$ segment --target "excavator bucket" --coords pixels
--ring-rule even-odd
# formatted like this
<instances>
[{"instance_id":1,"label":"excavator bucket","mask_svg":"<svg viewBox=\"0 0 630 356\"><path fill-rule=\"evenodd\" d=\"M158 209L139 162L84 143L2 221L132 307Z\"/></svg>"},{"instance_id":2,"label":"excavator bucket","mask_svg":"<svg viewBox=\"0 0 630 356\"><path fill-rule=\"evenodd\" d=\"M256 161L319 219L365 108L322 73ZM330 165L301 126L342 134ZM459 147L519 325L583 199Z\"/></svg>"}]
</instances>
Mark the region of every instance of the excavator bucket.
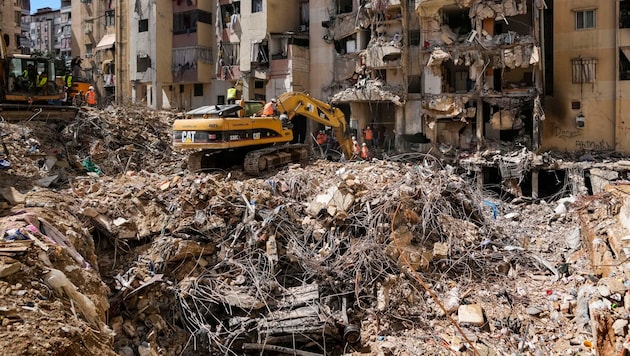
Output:
<instances>
[{"instance_id":1,"label":"excavator bucket","mask_svg":"<svg viewBox=\"0 0 630 356\"><path fill-rule=\"evenodd\" d=\"M11 121L49 120L54 121L70 121L74 119L78 112L79 108L74 106L62 105L52 105L44 104L40 105L36 104L29 105L25 104L16 104L2 103L0 106L0 120Z\"/></svg>"}]
</instances>

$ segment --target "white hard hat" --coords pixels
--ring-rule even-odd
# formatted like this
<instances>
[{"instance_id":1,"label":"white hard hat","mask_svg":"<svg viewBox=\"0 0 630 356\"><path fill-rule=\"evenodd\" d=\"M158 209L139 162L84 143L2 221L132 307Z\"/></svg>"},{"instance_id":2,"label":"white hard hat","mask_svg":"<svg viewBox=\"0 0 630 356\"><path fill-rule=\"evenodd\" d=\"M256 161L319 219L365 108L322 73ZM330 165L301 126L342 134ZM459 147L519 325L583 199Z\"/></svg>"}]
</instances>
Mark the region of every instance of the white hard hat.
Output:
<instances>
[{"instance_id":1,"label":"white hard hat","mask_svg":"<svg viewBox=\"0 0 630 356\"><path fill-rule=\"evenodd\" d=\"M362 146L366 146L366 143L362 143Z\"/></svg>"},{"instance_id":2,"label":"white hard hat","mask_svg":"<svg viewBox=\"0 0 630 356\"><path fill-rule=\"evenodd\" d=\"M273 98L272 97L271 102L275 102L274 103L277 101L275 100L277 99Z\"/></svg>"},{"instance_id":3,"label":"white hard hat","mask_svg":"<svg viewBox=\"0 0 630 356\"><path fill-rule=\"evenodd\" d=\"M95 87L91 86L87 89L90 90L94 90L94 88Z\"/></svg>"}]
</instances>

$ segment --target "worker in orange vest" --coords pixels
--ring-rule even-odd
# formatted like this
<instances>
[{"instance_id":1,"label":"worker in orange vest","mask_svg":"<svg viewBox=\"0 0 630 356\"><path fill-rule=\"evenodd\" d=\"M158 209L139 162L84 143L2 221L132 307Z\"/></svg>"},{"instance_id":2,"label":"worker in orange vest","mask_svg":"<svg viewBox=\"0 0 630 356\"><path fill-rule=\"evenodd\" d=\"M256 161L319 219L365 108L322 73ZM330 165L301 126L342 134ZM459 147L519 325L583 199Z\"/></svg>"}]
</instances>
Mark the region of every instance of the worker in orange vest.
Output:
<instances>
[{"instance_id":1,"label":"worker in orange vest","mask_svg":"<svg viewBox=\"0 0 630 356\"><path fill-rule=\"evenodd\" d=\"M353 136L352 139L353 149L353 153L355 156L359 156L360 154L360 147L358 141L357 141L355 136Z\"/></svg>"},{"instance_id":2,"label":"worker in orange vest","mask_svg":"<svg viewBox=\"0 0 630 356\"><path fill-rule=\"evenodd\" d=\"M328 140L328 138L326 134L323 130L320 130L316 138L316 141L320 146L325 144Z\"/></svg>"},{"instance_id":3,"label":"worker in orange vest","mask_svg":"<svg viewBox=\"0 0 630 356\"><path fill-rule=\"evenodd\" d=\"M365 142L362 144L360 157L366 160L370 160L371 159L371 155L368 147L366 143Z\"/></svg>"},{"instance_id":4,"label":"worker in orange vest","mask_svg":"<svg viewBox=\"0 0 630 356\"><path fill-rule=\"evenodd\" d=\"M373 143L374 137L374 133L370 126L367 126L364 132L364 139L368 146L371 147L373 146L374 142Z\"/></svg>"},{"instance_id":5,"label":"worker in orange vest","mask_svg":"<svg viewBox=\"0 0 630 356\"><path fill-rule=\"evenodd\" d=\"M276 100L275 98L272 98L270 102L266 103L263 109L263 116L274 116L277 111L277 107Z\"/></svg>"},{"instance_id":6,"label":"worker in orange vest","mask_svg":"<svg viewBox=\"0 0 630 356\"><path fill-rule=\"evenodd\" d=\"M90 86L87 93L85 95L86 101L89 106L95 106L97 102L96 95L95 91L93 86Z\"/></svg>"}]
</instances>

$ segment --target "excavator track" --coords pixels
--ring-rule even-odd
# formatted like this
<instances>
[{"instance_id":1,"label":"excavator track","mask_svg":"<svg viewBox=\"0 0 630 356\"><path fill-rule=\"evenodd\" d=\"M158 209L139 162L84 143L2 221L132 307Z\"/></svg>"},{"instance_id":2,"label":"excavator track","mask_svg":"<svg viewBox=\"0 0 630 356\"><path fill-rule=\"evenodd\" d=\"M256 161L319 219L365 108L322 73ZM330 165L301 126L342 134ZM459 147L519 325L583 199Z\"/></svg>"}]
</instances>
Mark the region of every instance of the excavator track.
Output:
<instances>
[{"instance_id":1,"label":"excavator track","mask_svg":"<svg viewBox=\"0 0 630 356\"><path fill-rule=\"evenodd\" d=\"M244 162L244 167L245 173L255 176L259 175L272 169L278 167L294 162L304 165L308 164L309 158L309 147L304 144L290 144L292 145L275 146L249 152L245 157Z\"/></svg>"}]
</instances>

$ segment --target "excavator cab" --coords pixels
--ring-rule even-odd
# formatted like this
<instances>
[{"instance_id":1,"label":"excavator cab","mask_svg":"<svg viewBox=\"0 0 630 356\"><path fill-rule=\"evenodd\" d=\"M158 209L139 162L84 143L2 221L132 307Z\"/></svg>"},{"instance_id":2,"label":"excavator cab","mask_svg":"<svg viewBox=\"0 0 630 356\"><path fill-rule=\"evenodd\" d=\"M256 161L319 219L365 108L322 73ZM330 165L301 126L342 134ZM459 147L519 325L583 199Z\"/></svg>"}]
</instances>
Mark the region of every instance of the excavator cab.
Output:
<instances>
[{"instance_id":1,"label":"excavator cab","mask_svg":"<svg viewBox=\"0 0 630 356\"><path fill-rule=\"evenodd\" d=\"M42 119L71 120L77 115L78 108L61 104L65 95L62 90L56 83L56 70L54 61L48 58L21 54L7 54L6 37L0 32L0 81L0 115L4 120Z\"/></svg>"}]
</instances>

